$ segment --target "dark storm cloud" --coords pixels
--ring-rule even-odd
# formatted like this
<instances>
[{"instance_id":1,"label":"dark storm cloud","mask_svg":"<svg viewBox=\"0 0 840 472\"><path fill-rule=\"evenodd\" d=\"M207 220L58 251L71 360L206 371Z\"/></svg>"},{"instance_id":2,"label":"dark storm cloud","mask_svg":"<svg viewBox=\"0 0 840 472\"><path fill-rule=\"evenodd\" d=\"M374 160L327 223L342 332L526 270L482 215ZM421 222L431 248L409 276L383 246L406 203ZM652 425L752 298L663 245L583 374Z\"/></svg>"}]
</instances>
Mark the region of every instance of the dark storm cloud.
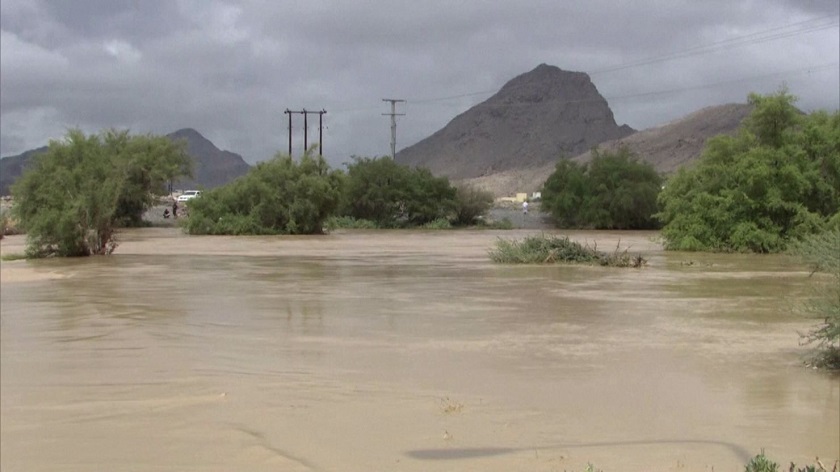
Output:
<instances>
[{"instance_id":1,"label":"dark storm cloud","mask_svg":"<svg viewBox=\"0 0 840 472\"><path fill-rule=\"evenodd\" d=\"M168 133L182 127L194 127L219 146L239 152L253 163L287 147L285 108L326 109L325 154L336 164L353 154L378 155L388 152L389 129L384 98L406 98L398 129L399 148L426 137L472 105L481 102L510 79L543 63L590 73L595 84L609 100L618 121L640 128L661 124L708 105L744 100L749 91L770 92L786 82L805 109L838 107L838 7L836 1L780 0L733 2L727 0L618 2L598 0L572 5L555 1L501 2L479 1L374 2L231 0L79 0L4 0L0 5L0 75L0 152L5 156L44 144L49 137L60 137L69 126L92 132L108 127L123 127L138 132ZM750 34L791 33L788 37L750 41ZM747 40L708 50L696 49L733 38ZM317 119L309 122L311 142L317 134ZM295 135L296 154L302 145L302 136ZM299 134L303 121L296 118L294 128ZM799 30L780 28L800 22Z\"/></svg>"}]
</instances>

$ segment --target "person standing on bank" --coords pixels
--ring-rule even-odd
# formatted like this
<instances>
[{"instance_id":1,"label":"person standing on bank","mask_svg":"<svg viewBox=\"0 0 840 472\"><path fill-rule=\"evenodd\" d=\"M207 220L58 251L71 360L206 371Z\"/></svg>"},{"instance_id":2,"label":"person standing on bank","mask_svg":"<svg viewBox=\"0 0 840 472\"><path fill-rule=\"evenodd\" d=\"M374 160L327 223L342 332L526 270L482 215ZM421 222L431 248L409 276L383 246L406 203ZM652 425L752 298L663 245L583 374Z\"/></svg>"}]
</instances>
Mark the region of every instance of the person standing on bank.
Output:
<instances>
[{"instance_id":1,"label":"person standing on bank","mask_svg":"<svg viewBox=\"0 0 840 472\"><path fill-rule=\"evenodd\" d=\"M172 211L173 217L176 218L178 217L177 210L178 212L178 208L177 201L175 201L173 202Z\"/></svg>"},{"instance_id":2,"label":"person standing on bank","mask_svg":"<svg viewBox=\"0 0 840 472\"><path fill-rule=\"evenodd\" d=\"M528 213L528 202L526 201L522 202L523 214L527 215Z\"/></svg>"}]
</instances>

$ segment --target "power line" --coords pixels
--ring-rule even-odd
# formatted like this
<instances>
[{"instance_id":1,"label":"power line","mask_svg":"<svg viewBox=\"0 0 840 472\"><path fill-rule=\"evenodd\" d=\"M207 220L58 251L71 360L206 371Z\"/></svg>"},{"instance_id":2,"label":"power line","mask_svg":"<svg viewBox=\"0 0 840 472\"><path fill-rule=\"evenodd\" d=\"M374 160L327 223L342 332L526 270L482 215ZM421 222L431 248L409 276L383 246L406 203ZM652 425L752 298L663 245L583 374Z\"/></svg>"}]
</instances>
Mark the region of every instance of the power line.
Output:
<instances>
[{"instance_id":1,"label":"power line","mask_svg":"<svg viewBox=\"0 0 840 472\"><path fill-rule=\"evenodd\" d=\"M835 15L828 15L803 21L775 27L760 31L682 50L658 56L654 56L610 67L599 69L589 72L591 76L673 60L705 54L728 48L750 45L814 32L837 27L840 23ZM494 93L499 90L487 90L440 97L436 97L417 99L409 99L409 103L424 104L457 99L480 95L486 95ZM779 31L790 29L795 28L789 31ZM826 19L832 20L826 23Z\"/></svg>"},{"instance_id":2,"label":"power line","mask_svg":"<svg viewBox=\"0 0 840 472\"><path fill-rule=\"evenodd\" d=\"M653 56L588 72L590 76L638 67L671 60L706 54L731 47L737 47L766 42L810 33L840 26L837 15L826 15L802 21L774 27L759 31L681 50L657 56ZM422 105L496 93L499 89L494 89L437 97L432 97L404 100L408 103ZM647 92L617 98L652 95L660 93L671 93L684 89L674 89L669 91L657 92ZM370 110L374 107L360 107L338 110L342 112L350 112ZM728 82L717 83L700 86L689 87L683 90L717 86ZM826 64L793 71L814 70L825 68ZM766 77L766 75L741 78L733 81L741 81ZM770 75L779 75L786 72L779 72Z\"/></svg>"},{"instance_id":3,"label":"power line","mask_svg":"<svg viewBox=\"0 0 840 472\"><path fill-rule=\"evenodd\" d=\"M703 45L696 46L662 55L649 57L610 67L594 70L588 73L594 75L662 62L710 53L726 48L750 45L809 33L835 27L840 23L833 14L804 21L776 27ZM777 33L767 34L775 31L786 30L795 27L792 31L781 31ZM823 21L827 19L831 19L827 24Z\"/></svg>"}]
</instances>

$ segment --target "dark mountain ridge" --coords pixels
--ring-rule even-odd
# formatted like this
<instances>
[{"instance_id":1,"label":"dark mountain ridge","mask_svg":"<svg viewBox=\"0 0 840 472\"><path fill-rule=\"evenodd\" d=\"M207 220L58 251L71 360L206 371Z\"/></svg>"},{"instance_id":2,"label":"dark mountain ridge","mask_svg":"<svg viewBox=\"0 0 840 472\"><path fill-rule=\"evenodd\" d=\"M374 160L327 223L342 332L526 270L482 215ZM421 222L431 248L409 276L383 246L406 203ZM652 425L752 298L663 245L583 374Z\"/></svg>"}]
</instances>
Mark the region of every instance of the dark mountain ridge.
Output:
<instances>
[{"instance_id":1,"label":"dark mountain ridge","mask_svg":"<svg viewBox=\"0 0 840 472\"><path fill-rule=\"evenodd\" d=\"M429 168L433 173L456 179L472 178L525 167L541 166L563 156L575 156L604 141L621 138L632 134L634 130L626 125L618 126L608 105L586 73L561 70L557 67L541 64L536 68L509 81L493 96L454 118L445 127L417 143L398 152L395 159L400 163Z\"/></svg>"}]
</instances>

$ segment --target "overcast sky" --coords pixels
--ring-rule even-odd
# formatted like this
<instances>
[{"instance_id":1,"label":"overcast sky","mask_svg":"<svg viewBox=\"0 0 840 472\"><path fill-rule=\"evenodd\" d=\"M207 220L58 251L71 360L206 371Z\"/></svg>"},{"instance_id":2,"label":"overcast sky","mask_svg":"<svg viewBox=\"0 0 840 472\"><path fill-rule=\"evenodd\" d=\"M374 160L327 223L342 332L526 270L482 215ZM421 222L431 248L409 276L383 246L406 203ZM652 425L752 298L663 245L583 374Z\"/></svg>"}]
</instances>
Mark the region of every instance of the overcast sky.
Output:
<instances>
[{"instance_id":1,"label":"overcast sky","mask_svg":"<svg viewBox=\"0 0 840 472\"><path fill-rule=\"evenodd\" d=\"M162 134L192 126L221 148L239 153L252 164L288 147L286 109L325 110L324 154L333 165L346 161L351 155L376 156L390 153L390 108L381 98L407 99L399 108L397 149L413 144L447 124L455 116L487 98L510 79L543 63L590 74L598 90L607 98L618 123L641 129L666 123L705 106L744 101L750 91L770 93L786 83L804 110L837 109L840 105L838 0L616 0L424 1L368 0L1 0L0 15L0 155L7 156L46 144L75 126L89 133L112 127ZM317 115L309 115L309 143L317 141ZM300 154L304 138L294 135L294 155ZM302 131L303 117L294 117L293 129Z\"/></svg>"}]
</instances>

